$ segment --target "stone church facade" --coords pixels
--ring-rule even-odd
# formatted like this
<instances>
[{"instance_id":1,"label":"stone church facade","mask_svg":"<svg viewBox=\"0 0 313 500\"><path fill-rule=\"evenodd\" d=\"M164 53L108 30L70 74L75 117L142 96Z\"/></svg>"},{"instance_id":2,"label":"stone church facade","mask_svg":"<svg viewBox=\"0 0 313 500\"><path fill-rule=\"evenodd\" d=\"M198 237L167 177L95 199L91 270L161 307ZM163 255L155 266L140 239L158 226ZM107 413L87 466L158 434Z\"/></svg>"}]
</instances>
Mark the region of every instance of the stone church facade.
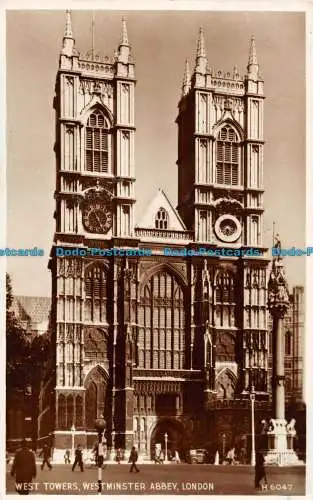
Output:
<instances>
[{"instance_id":1,"label":"stone church facade","mask_svg":"<svg viewBox=\"0 0 313 500\"><path fill-rule=\"evenodd\" d=\"M96 439L94 422L102 414L107 422L106 436L109 449L137 447L142 457L153 457L156 442L163 444L167 432L169 449L185 454L189 448L206 447L214 452L226 446L248 447L250 428L250 390L255 387L257 415L268 410L267 261L263 244L263 82L258 65L254 38L251 42L246 76L241 78L236 68L230 73L212 72L206 56L204 34L200 29L194 69L191 73L187 63L178 108L178 208L174 208L163 191L159 190L139 222L135 224L133 212L135 201L135 67L124 19L120 43L114 58L102 58L93 51L85 55L76 52L70 14L66 13L66 25L56 82L54 106L56 114L56 208L55 212L56 228L49 266L52 274L52 336L55 343L54 375L43 388L42 399L54 397L42 406L41 436L50 428L56 453L71 447L71 427L75 426L75 443L91 449ZM152 250L152 256L106 255L104 250L114 248ZM228 256L227 249L249 249L259 249L260 256ZM57 248L86 250L83 256L58 256ZM190 255L200 247L220 251L220 255ZM174 255L166 256L164 248L175 249Z\"/></svg>"}]
</instances>

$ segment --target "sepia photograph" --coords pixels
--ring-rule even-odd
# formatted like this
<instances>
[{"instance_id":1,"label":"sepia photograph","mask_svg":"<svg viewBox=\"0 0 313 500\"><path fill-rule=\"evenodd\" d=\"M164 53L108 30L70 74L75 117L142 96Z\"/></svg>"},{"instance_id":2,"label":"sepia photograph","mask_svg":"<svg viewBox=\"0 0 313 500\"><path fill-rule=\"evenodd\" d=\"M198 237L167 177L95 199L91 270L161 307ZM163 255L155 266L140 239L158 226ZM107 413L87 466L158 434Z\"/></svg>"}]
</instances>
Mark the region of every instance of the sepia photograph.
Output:
<instances>
[{"instance_id":1,"label":"sepia photograph","mask_svg":"<svg viewBox=\"0 0 313 500\"><path fill-rule=\"evenodd\" d=\"M5 13L6 157L6 242L0 253L6 260L6 383L5 452L6 494L69 495L264 495L289 497L306 494L306 466L307 460L305 339L306 261L313 253L306 240L307 94L306 54L307 34L307 11L181 10L178 5L166 10L7 9Z\"/></svg>"}]
</instances>

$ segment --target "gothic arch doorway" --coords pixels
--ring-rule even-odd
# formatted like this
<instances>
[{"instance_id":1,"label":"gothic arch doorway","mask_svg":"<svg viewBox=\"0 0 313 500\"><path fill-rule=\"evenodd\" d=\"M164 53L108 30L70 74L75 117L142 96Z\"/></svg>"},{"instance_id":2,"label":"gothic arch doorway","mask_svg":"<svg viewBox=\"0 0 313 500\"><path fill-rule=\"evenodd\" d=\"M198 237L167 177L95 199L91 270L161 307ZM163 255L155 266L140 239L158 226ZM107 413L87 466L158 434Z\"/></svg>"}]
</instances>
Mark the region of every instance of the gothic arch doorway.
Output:
<instances>
[{"instance_id":1,"label":"gothic arch doorway","mask_svg":"<svg viewBox=\"0 0 313 500\"><path fill-rule=\"evenodd\" d=\"M179 452L181 458L185 456L186 448L185 450L184 435L184 428L182 423L176 420L168 419L163 419L157 423L153 430L151 434L150 443L150 451L151 459L154 459L156 454L156 450L158 447L165 451L165 434L167 434L167 448L169 457L173 457L176 450Z\"/></svg>"},{"instance_id":2,"label":"gothic arch doorway","mask_svg":"<svg viewBox=\"0 0 313 500\"><path fill-rule=\"evenodd\" d=\"M111 416L110 413L110 406L108 386L108 376L105 370L98 366L89 371L84 384L86 389L85 398L85 411L86 431L95 431L95 420L102 415L108 423Z\"/></svg>"}]
</instances>

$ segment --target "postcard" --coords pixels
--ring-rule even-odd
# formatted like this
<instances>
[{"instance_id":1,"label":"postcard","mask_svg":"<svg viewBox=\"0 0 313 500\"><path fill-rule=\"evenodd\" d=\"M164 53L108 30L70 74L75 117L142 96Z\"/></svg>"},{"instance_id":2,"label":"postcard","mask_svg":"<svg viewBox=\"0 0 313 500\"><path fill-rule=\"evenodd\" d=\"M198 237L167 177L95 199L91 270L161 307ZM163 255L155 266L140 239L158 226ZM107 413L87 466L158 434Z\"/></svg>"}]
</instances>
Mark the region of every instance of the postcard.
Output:
<instances>
[{"instance_id":1,"label":"postcard","mask_svg":"<svg viewBox=\"0 0 313 500\"><path fill-rule=\"evenodd\" d=\"M86 7L75 2L70 8L6 7L6 196L7 234L0 255L7 263L6 274L6 494L67 495L258 495L290 497L307 495L306 370L306 264L313 250L306 236L307 108L307 71L308 11L305 3L291 10L244 5L220 9L203 1L193 5L170 1L151 8L142 3L132 7L113 3Z\"/></svg>"}]
</instances>

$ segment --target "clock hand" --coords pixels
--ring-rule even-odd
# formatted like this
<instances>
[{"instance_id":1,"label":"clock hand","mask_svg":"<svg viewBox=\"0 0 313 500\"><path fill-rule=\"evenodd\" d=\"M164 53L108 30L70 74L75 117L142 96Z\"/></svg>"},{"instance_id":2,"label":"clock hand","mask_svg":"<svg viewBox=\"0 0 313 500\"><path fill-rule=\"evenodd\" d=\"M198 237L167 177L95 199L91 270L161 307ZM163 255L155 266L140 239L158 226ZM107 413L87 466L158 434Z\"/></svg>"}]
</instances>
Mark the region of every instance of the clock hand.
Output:
<instances>
[{"instance_id":1,"label":"clock hand","mask_svg":"<svg viewBox=\"0 0 313 500\"><path fill-rule=\"evenodd\" d=\"M96 212L95 210L94 214L98 223L101 228L102 229L103 229L102 226L102 224L99 217Z\"/></svg>"},{"instance_id":2,"label":"clock hand","mask_svg":"<svg viewBox=\"0 0 313 500\"><path fill-rule=\"evenodd\" d=\"M100 219L98 215L95 213L97 220L101 229L104 230L105 228L104 224L103 223Z\"/></svg>"}]
</instances>

